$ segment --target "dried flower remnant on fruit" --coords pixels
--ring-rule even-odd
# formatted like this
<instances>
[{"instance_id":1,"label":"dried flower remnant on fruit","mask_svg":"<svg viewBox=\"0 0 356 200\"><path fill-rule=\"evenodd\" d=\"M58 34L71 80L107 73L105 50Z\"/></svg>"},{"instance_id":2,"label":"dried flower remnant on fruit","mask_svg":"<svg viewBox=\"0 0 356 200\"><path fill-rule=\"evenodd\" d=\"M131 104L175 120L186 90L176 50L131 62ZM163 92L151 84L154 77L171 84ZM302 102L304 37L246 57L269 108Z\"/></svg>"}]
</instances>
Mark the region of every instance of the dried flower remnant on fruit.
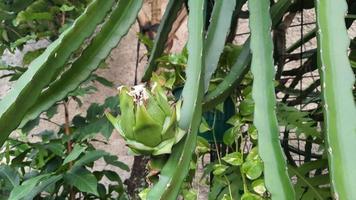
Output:
<instances>
[{"instance_id":1,"label":"dried flower remnant on fruit","mask_svg":"<svg viewBox=\"0 0 356 200\"><path fill-rule=\"evenodd\" d=\"M145 87L145 85L141 84L139 85L133 86L131 91L128 94L132 97L133 97L134 102L139 105L143 105L147 100L149 97L147 91Z\"/></svg>"}]
</instances>

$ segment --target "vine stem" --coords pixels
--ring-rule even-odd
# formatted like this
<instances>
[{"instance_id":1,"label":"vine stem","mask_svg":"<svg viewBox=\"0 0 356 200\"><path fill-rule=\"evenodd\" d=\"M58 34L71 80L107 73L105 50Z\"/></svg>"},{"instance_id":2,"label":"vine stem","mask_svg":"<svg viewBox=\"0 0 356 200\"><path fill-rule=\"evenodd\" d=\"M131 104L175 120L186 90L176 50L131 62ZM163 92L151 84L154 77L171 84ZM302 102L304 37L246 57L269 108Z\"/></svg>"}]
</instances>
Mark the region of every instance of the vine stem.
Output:
<instances>
[{"instance_id":1,"label":"vine stem","mask_svg":"<svg viewBox=\"0 0 356 200\"><path fill-rule=\"evenodd\" d=\"M244 164L245 160L244 156L244 152L250 152L252 148L248 146L248 141L249 137L248 135L244 137L242 135L241 138L242 136L241 143L241 148L239 148L240 152L242 155L242 160ZM246 179L246 175L243 171L242 169L242 165L241 164L240 171L241 175L243 184L244 193L249 193L249 190L247 185L248 183ZM243 142L243 146L242 148L242 144Z\"/></svg>"},{"instance_id":2,"label":"vine stem","mask_svg":"<svg viewBox=\"0 0 356 200\"><path fill-rule=\"evenodd\" d=\"M63 105L64 105L65 119L64 130L66 135L69 136L71 135L70 128L69 114L68 107L68 101L65 101ZM72 150L72 142L70 139L67 143L67 153L69 154Z\"/></svg>"},{"instance_id":3,"label":"vine stem","mask_svg":"<svg viewBox=\"0 0 356 200\"><path fill-rule=\"evenodd\" d=\"M65 121L64 128L65 134L69 137L71 135L70 128L69 114L68 107L68 100L67 100L63 103L65 115ZM73 188L74 187L70 187L69 198L71 200L75 200L76 193ZM70 154L72 150L72 142L70 138L67 143L67 154ZM69 164L69 168L72 168L73 164L73 162L70 162Z\"/></svg>"},{"instance_id":4,"label":"vine stem","mask_svg":"<svg viewBox=\"0 0 356 200\"><path fill-rule=\"evenodd\" d=\"M221 165L221 159L219 149L216 138L215 133L216 116L216 111L214 111L214 117L213 121L212 130L214 142L216 149L217 156L219 164ZM233 199L231 187L230 182L227 177L228 176L224 175L224 178L228 186L229 194L231 199Z\"/></svg>"},{"instance_id":5,"label":"vine stem","mask_svg":"<svg viewBox=\"0 0 356 200\"><path fill-rule=\"evenodd\" d=\"M41 116L40 120L43 120L55 125L59 127L61 126L61 125L49 119L42 117Z\"/></svg>"}]
</instances>

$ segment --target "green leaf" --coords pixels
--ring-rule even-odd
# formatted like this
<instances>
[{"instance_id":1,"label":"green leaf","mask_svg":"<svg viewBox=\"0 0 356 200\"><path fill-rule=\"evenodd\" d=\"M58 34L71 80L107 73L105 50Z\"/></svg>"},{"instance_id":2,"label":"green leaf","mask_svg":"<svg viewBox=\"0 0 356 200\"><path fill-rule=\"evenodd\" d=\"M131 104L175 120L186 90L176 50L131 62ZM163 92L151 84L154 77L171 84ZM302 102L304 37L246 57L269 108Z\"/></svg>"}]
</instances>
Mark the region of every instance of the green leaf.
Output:
<instances>
[{"instance_id":1,"label":"green leaf","mask_svg":"<svg viewBox=\"0 0 356 200\"><path fill-rule=\"evenodd\" d=\"M232 197L226 194L224 194L222 199L220 200L233 200Z\"/></svg>"},{"instance_id":2,"label":"green leaf","mask_svg":"<svg viewBox=\"0 0 356 200\"><path fill-rule=\"evenodd\" d=\"M10 12L2 9L0 11L0 19L3 20L9 20L14 19L16 15L15 14L14 12Z\"/></svg>"},{"instance_id":3,"label":"green leaf","mask_svg":"<svg viewBox=\"0 0 356 200\"><path fill-rule=\"evenodd\" d=\"M35 12L37 13L31 12L21 11L17 16L15 20L14 21L14 25L17 26L21 24L29 21L38 20L53 20L53 15L51 13L47 12Z\"/></svg>"},{"instance_id":4,"label":"green leaf","mask_svg":"<svg viewBox=\"0 0 356 200\"><path fill-rule=\"evenodd\" d=\"M267 191L264 184L264 180L262 179L258 179L254 181L253 181L251 185L254 191L259 194L262 195Z\"/></svg>"},{"instance_id":5,"label":"green leaf","mask_svg":"<svg viewBox=\"0 0 356 200\"><path fill-rule=\"evenodd\" d=\"M255 194L251 193L244 193L242 197L241 196L241 200L263 200L263 198Z\"/></svg>"},{"instance_id":6,"label":"green leaf","mask_svg":"<svg viewBox=\"0 0 356 200\"><path fill-rule=\"evenodd\" d=\"M202 118L202 121L200 125L199 130L200 133L204 133L211 130L211 127L210 129L209 125L205 119L206 118Z\"/></svg>"},{"instance_id":7,"label":"green leaf","mask_svg":"<svg viewBox=\"0 0 356 200\"><path fill-rule=\"evenodd\" d=\"M23 163L25 163L24 160L25 159L27 155L31 150L32 149L28 148L22 152L14 158L11 162L12 166L23 166Z\"/></svg>"},{"instance_id":8,"label":"green leaf","mask_svg":"<svg viewBox=\"0 0 356 200\"><path fill-rule=\"evenodd\" d=\"M44 145L45 146L43 147L47 149L56 155L61 157L65 155L64 152L65 152L65 148L64 144L59 142L53 141L50 142ZM43 136L42 138L44 138Z\"/></svg>"},{"instance_id":9,"label":"green leaf","mask_svg":"<svg viewBox=\"0 0 356 200\"><path fill-rule=\"evenodd\" d=\"M190 12L188 20L189 37L187 47L189 53L188 64L186 71L187 76L184 88L182 93L183 103L180 115L179 127L187 132L185 138L175 146L170 157L161 172L159 180L150 191L147 197L148 200L157 200L161 199L168 200L173 200L177 199L181 186L185 178L189 171L189 167L196 144L198 131L201 120L202 110L201 104L204 92L203 85L204 59L202 56L203 52L203 41L204 37L203 33L204 27L204 0L189 0L188 5L190 10L194 10L196 12Z\"/></svg>"},{"instance_id":10,"label":"green leaf","mask_svg":"<svg viewBox=\"0 0 356 200\"><path fill-rule=\"evenodd\" d=\"M18 172L13 169L9 166L5 165L0 165L0 180L4 181L5 185L5 188L11 191L11 189L19 185L20 181L20 178Z\"/></svg>"},{"instance_id":11,"label":"green leaf","mask_svg":"<svg viewBox=\"0 0 356 200\"><path fill-rule=\"evenodd\" d=\"M72 54L75 51L82 45L83 41L95 31L97 24L101 22L106 17L107 12L111 10L113 4L113 0L101 1L97 0L92 2L86 10L74 23L71 28L67 29L60 37L47 48L45 52L31 63L27 70L14 85L12 89L0 102L0 130L1 134L0 139L0 145L2 145L9 135L20 123L22 119L30 107L34 105L42 90L52 81L54 76L62 69L64 65Z\"/></svg>"},{"instance_id":12,"label":"green leaf","mask_svg":"<svg viewBox=\"0 0 356 200\"><path fill-rule=\"evenodd\" d=\"M273 45L270 31L271 27L271 20L269 12L269 0L249 0L251 39L251 50L253 54L251 68L254 77L253 86L253 99L255 103L254 118L254 124L258 131L258 139L259 153L264 163L264 172L266 187L271 194L273 199L295 199L295 193L288 175L286 163L279 140L279 129L275 112L276 100L274 86L274 78L275 74L273 58L272 54L273 50ZM250 175L257 178L257 170L250 174ZM249 165L253 166L253 162Z\"/></svg>"},{"instance_id":13,"label":"green leaf","mask_svg":"<svg viewBox=\"0 0 356 200\"><path fill-rule=\"evenodd\" d=\"M93 151L87 151L80 159L75 162L71 170L71 171L75 171L80 168L97 160L105 156L109 155L108 153L102 150L95 150Z\"/></svg>"},{"instance_id":14,"label":"green leaf","mask_svg":"<svg viewBox=\"0 0 356 200\"><path fill-rule=\"evenodd\" d=\"M223 174L224 174L228 167L228 166L221 164L215 164L213 168L213 173L215 176L219 176Z\"/></svg>"},{"instance_id":15,"label":"green leaf","mask_svg":"<svg viewBox=\"0 0 356 200\"><path fill-rule=\"evenodd\" d=\"M299 168L296 168L291 166L289 167L289 171L291 176L296 176L297 178L297 183L294 185L298 200L299 199L311 199L307 197L309 197L320 200L327 199L331 198L331 194L329 189L324 185L328 185L330 180L328 176L329 175L322 175L311 177L309 177L309 171L311 171L315 169L318 169L320 163L324 163L323 162L317 161L312 161L314 162L307 163L303 165ZM324 178L324 181L315 183L315 178ZM317 164L317 168L314 168L315 164ZM323 188L318 187L323 185ZM311 165L313 168L309 169Z\"/></svg>"},{"instance_id":16,"label":"green leaf","mask_svg":"<svg viewBox=\"0 0 356 200\"><path fill-rule=\"evenodd\" d=\"M150 190L150 188L145 188L144 190L140 191L141 192L137 195L142 199L140 200L147 200L147 196Z\"/></svg>"},{"instance_id":17,"label":"green leaf","mask_svg":"<svg viewBox=\"0 0 356 200\"><path fill-rule=\"evenodd\" d=\"M72 171L68 173L64 176L64 179L66 183L75 187L79 190L79 191L93 194L97 196L99 195L97 189L98 182L96 178L92 173L87 170L82 169L80 170Z\"/></svg>"},{"instance_id":18,"label":"green leaf","mask_svg":"<svg viewBox=\"0 0 356 200\"><path fill-rule=\"evenodd\" d=\"M196 148L196 152L198 155L202 155L209 152L210 150L210 145L209 143L205 138L198 136Z\"/></svg>"},{"instance_id":19,"label":"green leaf","mask_svg":"<svg viewBox=\"0 0 356 200\"><path fill-rule=\"evenodd\" d=\"M97 81L98 82L104 86L111 88L113 88L114 85L113 82L112 82L105 78L96 74L92 74L93 80Z\"/></svg>"},{"instance_id":20,"label":"green leaf","mask_svg":"<svg viewBox=\"0 0 356 200\"><path fill-rule=\"evenodd\" d=\"M111 51L128 31L132 24L135 20L138 12L142 5L142 0L120 0L118 4L113 11L111 15L103 25L100 32L96 35L90 43L85 49L81 55L61 77L50 85L48 89L43 92L38 99L35 105L33 105L24 118L21 124L25 124L29 120L34 118L42 112L52 106L56 102L66 97L69 93L73 91L84 81L89 77L93 70L97 69L100 64L106 59Z\"/></svg>"},{"instance_id":21,"label":"green leaf","mask_svg":"<svg viewBox=\"0 0 356 200\"><path fill-rule=\"evenodd\" d=\"M258 178L262 175L263 169L263 163L259 160L251 160L243 163L242 168L243 173L245 173L248 179L249 178L250 180L254 180Z\"/></svg>"},{"instance_id":22,"label":"green leaf","mask_svg":"<svg viewBox=\"0 0 356 200\"><path fill-rule=\"evenodd\" d=\"M55 105L51 106L46 112L46 116L49 118L47 119L51 119L54 115L58 113L58 105Z\"/></svg>"},{"instance_id":23,"label":"green leaf","mask_svg":"<svg viewBox=\"0 0 356 200\"><path fill-rule=\"evenodd\" d=\"M284 104L278 102L277 107L277 115L280 125L285 125L288 130L295 129L296 133L300 134L304 134L305 136L320 137L321 135L318 131L315 126L316 122L310 118L308 117L309 113L301 111L293 107L290 107Z\"/></svg>"},{"instance_id":24,"label":"green leaf","mask_svg":"<svg viewBox=\"0 0 356 200\"><path fill-rule=\"evenodd\" d=\"M26 9L28 7L32 4L34 0L11 0L13 1L2 1L1 4L2 9L9 11L16 12L16 13L21 11L22 10ZM7 4L10 3L11 2L11 4Z\"/></svg>"},{"instance_id":25,"label":"green leaf","mask_svg":"<svg viewBox=\"0 0 356 200\"><path fill-rule=\"evenodd\" d=\"M254 140L257 140L258 136L258 132L255 126L251 125L248 129L248 133L250 137Z\"/></svg>"},{"instance_id":26,"label":"green leaf","mask_svg":"<svg viewBox=\"0 0 356 200\"><path fill-rule=\"evenodd\" d=\"M137 36L140 42L141 43L145 45L147 47L148 53L148 55L151 50L152 50L154 43L150 38L149 36L143 33L137 33Z\"/></svg>"},{"instance_id":27,"label":"green leaf","mask_svg":"<svg viewBox=\"0 0 356 200\"><path fill-rule=\"evenodd\" d=\"M231 167L227 169L226 173L223 177L219 176L214 176L211 184L211 188L209 194L209 199L219 200L227 196L230 197L231 192L234 200L237 199L235 200L241 199L241 195L243 192L243 184L242 177L240 173L240 170L234 170ZM229 185L227 184L229 181Z\"/></svg>"},{"instance_id":28,"label":"green leaf","mask_svg":"<svg viewBox=\"0 0 356 200\"><path fill-rule=\"evenodd\" d=\"M228 154L221 159L228 163L234 166L238 166L242 164L243 162L243 158L241 153L239 152L235 152Z\"/></svg>"},{"instance_id":29,"label":"green leaf","mask_svg":"<svg viewBox=\"0 0 356 200\"><path fill-rule=\"evenodd\" d=\"M43 180L26 195L22 200L32 200L38 195L42 192L44 192L46 189L52 185L53 185L61 179L63 178L63 175L55 175L48 177Z\"/></svg>"},{"instance_id":30,"label":"green leaf","mask_svg":"<svg viewBox=\"0 0 356 200\"><path fill-rule=\"evenodd\" d=\"M182 195L182 196L184 199L185 200L197 200L198 198L198 194L194 189L191 189L187 190L183 190Z\"/></svg>"},{"instance_id":31,"label":"green leaf","mask_svg":"<svg viewBox=\"0 0 356 200\"><path fill-rule=\"evenodd\" d=\"M230 29L231 22L234 9L235 9L236 1L216 1L213 8L212 15L210 21L204 46L205 69L204 78L204 87L206 92L208 89L210 80L218 65L219 59L225 45L225 41L228 33Z\"/></svg>"},{"instance_id":32,"label":"green leaf","mask_svg":"<svg viewBox=\"0 0 356 200\"><path fill-rule=\"evenodd\" d=\"M325 0L321 1L316 1L317 25L318 26L319 68L321 76L321 82L324 107L325 128L328 158L330 167L331 181L331 185L333 189L333 197L336 199L356 199L356 170L355 172L356 161L355 157L356 147L355 143L356 139L356 107L353 92L355 80L355 76L351 68L348 57L349 37L345 25L345 14L347 10L347 3L345 0L341 1Z\"/></svg>"},{"instance_id":33,"label":"green leaf","mask_svg":"<svg viewBox=\"0 0 356 200\"><path fill-rule=\"evenodd\" d=\"M63 12L67 12L71 11L75 9L75 6L68 6L67 4L63 4L60 8L61 11Z\"/></svg>"},{"instance_id":34,"label":"green leaf","mask_svg":"<svg viewBox=\"0 0 356 200\"><path fill-rule=\"evenodd\" d=\"M35 59L43 53L44 49L39 49L37 50L28 52L24 55L23 60L23 65L26 66L28 65Z\"/></svg>"},{"instance_id":35,"label":"green leaf","mask_svg":"<svg viewBox=\"0 0 356 200\"><path fill-rule=\"evenodd\" d=\"M224 145L225 144L229 146L231 146L235 143L238 132L235 127L233 127L229 129L224 133L223 138Z\"/></svg>"},{"instance_id":36,"label":"green leaf","mask_svg":"<svg viewBox=\"0 0 356 200\"><path fill-rule=\"evenodd\" d=\"M99 116L103 115L104 111L104 108L103 107L96 103L92 103L89 107L87 111L87 113L86 117L88 121L90 121L94 120Z\"/></svg>"},{"instance_id":37,"label":"green leaf","mask_svg":"<svg viewBox=\"0 0 356 200\"><path fill-rule=\"evenodd\" d=\"M117 182L121 184L122 184L122 181L120 177L116 172L107 170L103 170L102 172L110 181Z\"/></svg>"},{"instance_id":38,"label":"green leaf","mask_svg":"<svg viewBox=\"0 0 356 200\"><path fill-rule=\"evenodd\" d=\"M236 127L240 127L242 123L241 122L241 116L238 114L236 114L234 115L226 121L226 123Z\"/></svg>"},{"instance_id":39,"label":"green leaf","mask_svg":"<svg viewBox=\"0 0 356 200\"><path fill-rule=\"evenodd\" d=\"M128 172L130 171L130 170L129 166L124 163L120 161L119 161L117 156L109 155L108 156L104 156L104 159L107 164L118 167L119 168Z\"/></svg>"},{"instance_id":40,"label":"green leaf","mask_svg":"<svg viewBox=\"0 0 356 200\"><path fill-rule=\"evenodd\" d=\"M103 184L99 183L98 184L98 188L97 188L100 199L105 199L107 194L108 194L108 192Z\"/></svg>"},{"instance_id":41,"label":"green leaf","mask_svg":"<svg viewBox=\"0 0 356 200\"><path fill-rule=\"evenodd\" d=\"M85 146L81 146L80 144L76 144L73 149L68 156L64 159L63 164L64 165L68 163L77 159L80 155L80 154L84 152L86 148Z\"/></svg>"},{"instance_id":42,"label":"green leaf","mask_svg":"<svg viewBox=\"0 0 356 200\"><path fill-rule=\"evenodd\" d=\"M254 160L261 160L260 156L258 154L258 147L253 147L255 148L252 148L250 152L248 154L246 158L247 161Z\"/></svg>"},{"instance_id":43,"label":"green leaf","mask_svg":"<svg viewBox=\"0 0 356 200\"><path fill-rule=\"evenodd\" d=\"M15 49L17 47L22 45L31 40L34 40L38 38L34 35L27 35L18 39L14 42L11 45L11 49Z\"/></svg>"},{"instance_id":44,"label":"green leaf","mask_svg":"<svg viewBox=\"0 0 356 200\"><path fill-rule=\"evenodd\" d=\"M82 126L75 130L74 134L76 134L78 140L82 141L93 138L94 137L99 133L100 133L107 139L109 139L112 133L113 129L113 127L111 123L104 117L100 117L88 122L84 122L83 126Z\"/></svg>"},{"instance_id":45,"label":"green leaf","mask_svg":"<svg viewBox=\"0 0 356 200\"><path fill-rule=\"evenodd\" d=\"M39 125L40 119L38 116L37 118L36 118L32 120L27 122L22 128L22 132L27 133L28 133L32 130L37 126Z\"/></svg>"},{"instance_id":46,"label":"green leaf","mask_svg":"<svg viewBox=\"0 0 356 200\"><path fill-rule=\"evenodd\" d=\"M52 175L50 174L43 174L45 175L40 175L33 178L29 179L25 181L20 185L15 187L11 192L10 197L9 195L9 200L19 200L25 198L40 182L50 177Z\"/></svg>"},{"instance_id":47,"label":"green leaf","mask_svg":"<svg viewBox=\"0 0 356 200\"><path fill-rule=\"evenodd\" d=\"M182 7L184 2L184 0L170 0L167 5L166 8L164 15L160 23L151 53L149 59L148 64L145 70L144 74L142 78L142 81L148 81L151 77L157 66L157 59L161 56L164 51L166 43L167 40L171 29L179 11Z\"/></svg>"},{"instance_id":48,"label":"green leaf","mask_svg":"<svg viewBox=\"0 0 356 200\"><path fill-rule=\"evenodd\" d=\"M254 101L251 99L249 98L247 98L241 102L239 106L239 111L242 116L249 116L253 114L254 108Z\"/></svg>"}]
</instances>

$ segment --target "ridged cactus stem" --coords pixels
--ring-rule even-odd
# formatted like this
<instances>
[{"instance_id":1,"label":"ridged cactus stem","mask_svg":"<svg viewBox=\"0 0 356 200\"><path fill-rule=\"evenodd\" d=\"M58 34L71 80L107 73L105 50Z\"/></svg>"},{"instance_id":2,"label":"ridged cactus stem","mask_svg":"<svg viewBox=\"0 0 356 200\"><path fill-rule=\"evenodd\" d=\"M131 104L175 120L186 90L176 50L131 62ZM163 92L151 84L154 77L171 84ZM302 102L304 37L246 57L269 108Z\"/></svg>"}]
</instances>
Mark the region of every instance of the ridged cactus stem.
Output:
<instances>
[{"instance_id":1,"label":"ridged cactus stem","mask_svg":"<svg viewBox=\"0 0 356 200\"><path fill-rule=\"evenodd\" d=\"M259 153L264 163L264 174L265 184L273 200L291 200L295 199L295 193L288 174L286 162L284 157L279 138L279 129L275 110L276 106L276 101L274 83L275 72L273 58L273 44L271 36L271 26L272 24L269 12L270 0L249 0L251 40L252 61L251 68L254 77L253 84L253 91L252 93L255 104L254 115L254 124L258 131L258 141Z\"/></svg>"},{"instance_id":2,"label":"ridged cactus stem","mask_svg":"<svg viewBox=\"0 0 356 200\"><path fill-rule=\"evenodd\" d=\"M198 130L201 121L202 109L201 105L204 91L203 80L204 67L203 48L203 41L204 37L203 33L204 23L204 0L189 0L189 4L190 14L188 20L189 37L187 46L189 54L187 72L186 70L187 78L182 95L183 103L180 115L179 127L187 132L186 135L185 140L179 143L173 150L168 161L162 169L158 183L152 188L147 197L148 200L176 200L184 180L189 171L189 167L196 144Z\"/></svg>"},{"instance_id":3,"label":"ridged cactus stem","mask_svg":"<svg viewBox=\"0 0 356 200\"><path fill-rule=\"evenodd\" d=\"M347 4L345 0L316 0L317 23L318 29L319 69L321 76L321 83L324 107L325 129L326 134L328 159L330 168L331 182L334 199L356 199L356 161L355 157L356 147L355 143L356 139L356 109L352 89L355 82L355 77L350 65L347 51L350 43L345 26L345 17L347 9Z\"/></svg>"}]
</instances>

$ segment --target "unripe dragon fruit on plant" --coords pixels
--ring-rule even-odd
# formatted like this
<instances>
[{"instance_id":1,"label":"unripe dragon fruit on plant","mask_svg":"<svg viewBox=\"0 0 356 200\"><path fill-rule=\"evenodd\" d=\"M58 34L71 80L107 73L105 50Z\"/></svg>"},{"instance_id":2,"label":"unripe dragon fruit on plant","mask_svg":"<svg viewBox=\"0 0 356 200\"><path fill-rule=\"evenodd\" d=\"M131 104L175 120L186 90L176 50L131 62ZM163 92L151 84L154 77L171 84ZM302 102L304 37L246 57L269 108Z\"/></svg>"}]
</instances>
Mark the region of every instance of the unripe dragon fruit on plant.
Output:
<instances>
[{"instance_id":1,"label":"unripe dragon fruit on plant","mask_svg":"<svg viewBox=\"0 0 356 200\"><path fill-rule=\"evenodd\" d=\"M179 129L178 124L180 103L170 103L162 88L156 84L150 92L144 85L138 85L131 88L124 86L119 88L119 96L121 115L115 117L110 114L106 114L108 118L125 140L127 145L134 154L141 155L155 155L169 154L174 144L178 143L181 140L185 133L183 130Z\"/></svg>"}]
</instances>

